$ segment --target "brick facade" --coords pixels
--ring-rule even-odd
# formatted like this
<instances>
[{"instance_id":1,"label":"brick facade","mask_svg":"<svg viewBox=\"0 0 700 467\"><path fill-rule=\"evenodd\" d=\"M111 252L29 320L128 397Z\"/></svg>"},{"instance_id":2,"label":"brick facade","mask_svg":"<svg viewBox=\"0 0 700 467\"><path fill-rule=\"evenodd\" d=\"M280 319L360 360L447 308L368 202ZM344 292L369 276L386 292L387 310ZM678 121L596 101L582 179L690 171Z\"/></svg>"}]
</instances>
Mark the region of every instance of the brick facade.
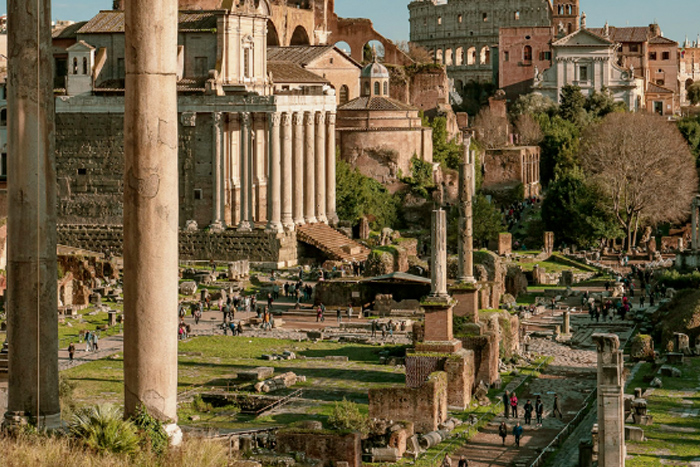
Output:
<instances>
[{"instance_id":1,"label":"brick facade","mask_svg":"<svg viewBox=\"0 0 700 467\"><path fill-rule=\"evenodd\" d=\"M287 455L297 452L303 452L309 458L319 460L322 467L333 467L344 461L351 467L360 467L362 463L361 437L360 433L331 433L321 430L317 431L307 430L297 432L291 430L277 432L276 439L277 443L276 448L278 453Z\"/></svg>"}]
</instances>

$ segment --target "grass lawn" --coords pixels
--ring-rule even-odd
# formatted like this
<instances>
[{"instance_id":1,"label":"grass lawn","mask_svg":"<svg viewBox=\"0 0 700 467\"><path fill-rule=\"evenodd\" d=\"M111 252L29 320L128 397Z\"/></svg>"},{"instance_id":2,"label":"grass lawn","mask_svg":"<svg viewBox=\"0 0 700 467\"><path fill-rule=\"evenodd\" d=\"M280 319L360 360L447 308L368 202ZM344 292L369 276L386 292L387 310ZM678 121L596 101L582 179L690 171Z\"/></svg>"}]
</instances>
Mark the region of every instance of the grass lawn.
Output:
<instances>
[{"instance_id":1,"label":"grass lawn","mask_svg":"<svg viewBox=\"0 0 700 467\"><path fill-rule=\"evenodd\" d=\"M700 359L696 358L686 359L687 364L678 366L682 373L681 378L662 377L663 389L656 388L647 398L649 414L654 417L653 425L642 427L648 440L644 442L627 442L627 450L629 458L625 464L629 467L649 467L663 465L688 466L692 461L700 462L700 419L697 415L700 411L700 392L698 388L700 369ZM648 388L648 384L643 382L643 378L652 372L651 364L645 363L627 388L626 392L632 394L635 387Z\"/></svg>"},{"instance_id":2,"label":"grass lawn","mask_svg":"<svg viewBox=\"0 0 700 467\"><path fill-rule=\"evenodd\" d=\"M77 318L66 318L64 324L59 324L58 328L59 348L64 348L68 346L71 341L77 343L79 337L80 331L85 330L93 331L99 328L104 329L108 323L108 313L104 312L97 313L96 315L90 315L88 314L95 311L95 307L92 306L80 311L79 315L82 322ZM116 326L100 331L100 338L111 336L121 332L121 325ZM107 305L112 309L123 311L123 305L111 302Z\"/></svg>"}]
</instances>

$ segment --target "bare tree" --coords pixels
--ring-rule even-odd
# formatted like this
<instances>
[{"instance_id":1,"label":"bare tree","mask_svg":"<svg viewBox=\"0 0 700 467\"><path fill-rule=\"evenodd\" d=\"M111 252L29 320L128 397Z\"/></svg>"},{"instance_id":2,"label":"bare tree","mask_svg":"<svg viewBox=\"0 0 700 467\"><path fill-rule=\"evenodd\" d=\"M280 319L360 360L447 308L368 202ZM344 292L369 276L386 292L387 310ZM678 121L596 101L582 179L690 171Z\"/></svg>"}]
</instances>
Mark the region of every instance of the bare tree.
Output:
<instances>
[{"instance_id":1,"label":"bare tree","mask_svg":"<svg viewBox=\"0 0 700 467\"><path fill-rule=\"evenodd\" d=\"M433 63L434 59L428 50L421 46L415 43L410 42L403 40L395 42L395 44L398 48L409 56L414 62L419 63Z\"/></svg>"},{"instance_id":2,"label":"bare tree","mask_svg":"<svg viewBox=\"0 0 700 467\"><path fill-rule=\"evenodd\" d=\"M647 114L613 113L606 116L599 124L591 125L584 135L581 154L581 162L584 169L607 196L609 208L627 234L626 246L629 253L634 244L640 225L655 225L660 222L679 222L685 220L689 212L692 198L698 187L698 182L694 159L687 144L675 125L658 116Z\"/></svg>"},{"instance_id":3,"label":"bare tree","mask_svg":"<svg viewBox=\"0 0 700 467\"><path fill-rule=\"evenodd\" d=\"M474 128L476 131L476 138L482 145L488 149L492 149L502 147L506 145L508 141L509 126L507 117L489 107L484 107L477 116L474 121Z\"/></svg>"},{"instance_id":4,"label":"bare tree","mask_svg":"<svg viewBox=\"0 0 700 467\"><path fill-rule=\"evenodd\" d=\"M526 145L537 145L543 140L543 134L539 124L530 114L520 114L515 121L515 132L519 137L519 143Z\"/></svg>"}]
</instances>

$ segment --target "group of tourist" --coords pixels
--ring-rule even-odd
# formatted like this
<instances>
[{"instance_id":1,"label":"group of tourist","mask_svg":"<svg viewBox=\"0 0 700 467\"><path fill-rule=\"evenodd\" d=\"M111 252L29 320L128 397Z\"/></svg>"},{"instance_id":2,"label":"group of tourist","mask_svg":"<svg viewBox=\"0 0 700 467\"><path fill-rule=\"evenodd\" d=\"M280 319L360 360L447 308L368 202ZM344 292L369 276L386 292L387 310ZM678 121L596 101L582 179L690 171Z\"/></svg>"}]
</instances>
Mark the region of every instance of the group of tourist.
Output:
<instances>
[{"instance_id":1,"label":"group of tourist","mask_svg":"<svg viewBox=\"0 0 700 467\"><path fill-rule=\"evenodd\" d=\"M290 298L296 299L297 304L302 301L309 301L313 295L313 287L307 283L306 286L300 278L296 283L292 283L286 282L283 287L285 297Z\"/></svg>"},{"instance_id":2,"label":"group of tourist","mask_svg":"<svg viewBox=\"0 0 700 467\"><path fill-rule=\"evenodd\" d=\"M541 395L537 395L535 403L533 406L531 399L527 399L522 412L525 425L531 425L533 412L536 418L536 426L542 426L544 414L544 405ZM502 396L502 400L504 407L504 418L507 419L511 416L515 419L519 419L519 401L514 390L511 394L506 390ZM554 399L552 405L552 415L556 418L563 419L563 415L561 411L562 404L557 394L554 394ZM519 447L521 438L525 428L517 421L516 424L511 431L514 437L515 446ZM504 419L499 426L498 433L502 440L502 444L505 445L509 430Z\"/></svg>"},{"instance_id":3,"label":"group of tourist","mask_svg":"<svg viewBox=\"0 0 700 467\"><path fill-rule=\"evenodd\" d=\"M517 201L506 207L502 208L503 219L509 230L516 226L520 222L522 214L526 209L539 203L540 199L537 197L530 197L523 201Z\"/></svg>"}]
</instances>

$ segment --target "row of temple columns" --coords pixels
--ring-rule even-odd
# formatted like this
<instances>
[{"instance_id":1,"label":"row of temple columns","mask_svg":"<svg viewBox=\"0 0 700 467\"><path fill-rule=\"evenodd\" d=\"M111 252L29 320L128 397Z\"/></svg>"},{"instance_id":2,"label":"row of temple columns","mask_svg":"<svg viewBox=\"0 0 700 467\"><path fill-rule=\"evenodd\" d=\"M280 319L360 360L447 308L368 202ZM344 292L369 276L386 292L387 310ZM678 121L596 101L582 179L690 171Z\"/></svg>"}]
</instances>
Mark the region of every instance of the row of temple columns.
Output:
<instances>
[{"instance_id":1,"label":"row of temple columns","mask_svg":"<svg viewBox=\"0 0 700 467\"><path fill-rule=\"evenodd\" d=\"M226 191L230 193L229 202L233 211L230 218L241 231L250 231L263 220L267 221L266 228L271 231L293 230L296 225L319 223L334 223L338 221L336 211L335 112L278 112L267 114L244 113L230 115L229 123L238 115L238 127L229 131L238 131L239 140L238 155L234 144L229 144L229 160L225 164L223 160L225 152L221 147L224 141L221 118L215 117L215 141L213 179L214 177L213 223L222 223L225 217ZM269 149L267 158L261 156L265 151L265 141L258 141L265 132L259 133L254 122L262 114L268 117ZM266 186L266 211L261 210L263 194L256 191L262 186Z\"/></svg>"},{"instance_id":2,"label":"row of temple columns","mask_svg":"<svg viewBox=\"0 0 700 467\"><path fill-rule=\"evenodd\" d=\"M539 157L535 154L529 154L524 156L522 172L522 179L524 184L529 184L534 183L539 181Z\"/></svg>"}]
</instances>

